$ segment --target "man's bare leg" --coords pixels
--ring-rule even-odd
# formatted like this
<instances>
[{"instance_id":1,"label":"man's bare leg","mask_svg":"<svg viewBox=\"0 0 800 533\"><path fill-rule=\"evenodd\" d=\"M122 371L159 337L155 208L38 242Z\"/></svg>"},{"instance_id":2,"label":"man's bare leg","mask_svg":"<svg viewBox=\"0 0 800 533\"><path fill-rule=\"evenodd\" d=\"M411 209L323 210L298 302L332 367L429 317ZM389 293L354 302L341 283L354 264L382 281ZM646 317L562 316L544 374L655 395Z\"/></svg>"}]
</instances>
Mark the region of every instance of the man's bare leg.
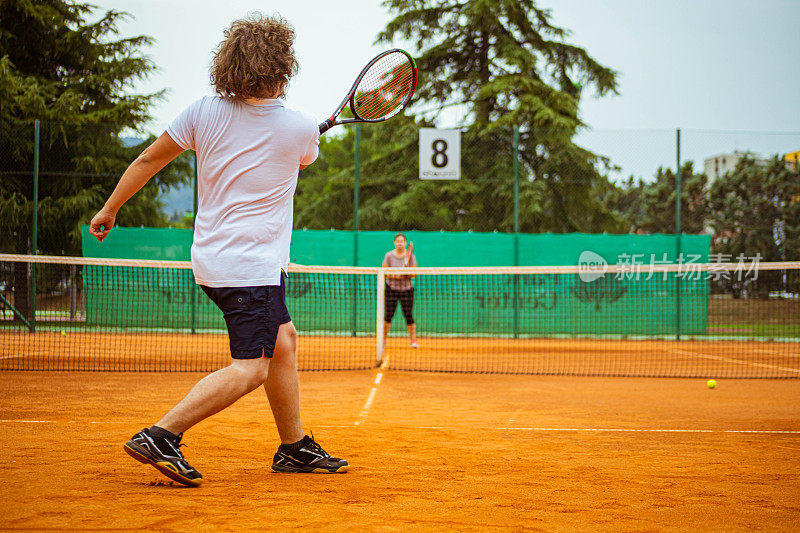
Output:
<instances>
[{"instance_id":1,"label":"man's bare leg","mask_svg":"<svg viewBox=\"0 0 800 533\"><path fill-rule=\"evenodd\" d=\"M267 379L264 386L281 440L281 444L275 454L271 468L272 472L322 472L329 473L346 472L349 467L348 461L331 456L309 437L305 436L300 420L299 397L299 384L296 359L297 333L293 324L289 322L280 326L277 340Z\"/></svg>"},{"instance_id":2,"label":"man's bare leg","mask_svg":"<svg viewBox=\"0 0 800 533\"><path fill-rule=\"evenodd\" d=\"M297 333L292 321L280 326L272 359L264 386L282 444L289 444L297 442L304 438L304 434L300 420L299 393L299 384L296 359Z\"/></svg>"},{"instance_id":3,"label":"man's bare leg","mask_svg":"<svg viewBox=\"0 0 800 533\"><path fill-rule=\"evenodd\" d=\"M385 345L387 337L389 331L391 327L391 322L388 322L384 321L383 338L383 342Z\"/></svg>"},{"instance_id":4,"label":"man's bare leg","mask_svg":"<svg viewBox=\"0 0 800 533\"><path fill-rule=\"evenodd\" d=\"M243 396L259 387L267 379L270 363L268 358L262 357L255 359L234 359L232 364L205 377L194 386L182 401L166 414L156 425L177 435L187 430L197 423L229 406Z\"/></svg>"}]
</instances>

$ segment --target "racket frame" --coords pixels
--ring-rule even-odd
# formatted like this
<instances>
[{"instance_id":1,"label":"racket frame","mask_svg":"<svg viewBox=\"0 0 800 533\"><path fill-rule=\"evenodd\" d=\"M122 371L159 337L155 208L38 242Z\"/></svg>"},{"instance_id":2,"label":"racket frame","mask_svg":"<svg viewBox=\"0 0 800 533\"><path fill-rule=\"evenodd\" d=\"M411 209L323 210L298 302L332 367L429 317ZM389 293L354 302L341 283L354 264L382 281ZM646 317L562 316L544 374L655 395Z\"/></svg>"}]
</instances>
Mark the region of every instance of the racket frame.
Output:
<instances>
[{"instance_id":1,"label":"racket frame","mask_svg":"<svg viewBox=\"0 0 800 533\"><path fill-rule=\"evenodd\" d=\"M401 110L407 106L414 94L417 84L417 69L416 64L412 56L407 51L397 48L383 51L366 64L360 73L344 98L331 116L323 122L319 124L320 135L335 125L359 123L376 123L384 121L392 117L384 117L377 119L365 119L359 116L356 111L354 99L357 87L368 71L374 64L382 58L392 53L399 52L405 55L411 64L413 72L413 84L411 89L399 109ZM344 108L348 104L355 118L351 119L338 120L338 117Z\"/></svg>"}]
</instances>

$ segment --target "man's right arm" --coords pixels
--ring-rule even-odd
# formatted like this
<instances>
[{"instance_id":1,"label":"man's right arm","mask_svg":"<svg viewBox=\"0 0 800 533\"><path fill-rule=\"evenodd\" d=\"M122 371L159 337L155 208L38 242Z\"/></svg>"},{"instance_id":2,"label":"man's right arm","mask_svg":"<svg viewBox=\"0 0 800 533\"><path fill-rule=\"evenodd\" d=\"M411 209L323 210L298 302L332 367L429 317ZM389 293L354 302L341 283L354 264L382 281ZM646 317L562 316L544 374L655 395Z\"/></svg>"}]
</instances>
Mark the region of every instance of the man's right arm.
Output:
<instances>
[{"instance_id":1,"label":"man's right arm","mask_svg":"<svg viewBox=\"0 0 800 533\"><path fill-rule=\"evenodd\" d=\"M320 137L318 126L316 122L312 122L313 129L309 140L301 157L299 166L300 170L304 169L315 161L319 154L319 135Z\"/></svg>"}]
</instances>

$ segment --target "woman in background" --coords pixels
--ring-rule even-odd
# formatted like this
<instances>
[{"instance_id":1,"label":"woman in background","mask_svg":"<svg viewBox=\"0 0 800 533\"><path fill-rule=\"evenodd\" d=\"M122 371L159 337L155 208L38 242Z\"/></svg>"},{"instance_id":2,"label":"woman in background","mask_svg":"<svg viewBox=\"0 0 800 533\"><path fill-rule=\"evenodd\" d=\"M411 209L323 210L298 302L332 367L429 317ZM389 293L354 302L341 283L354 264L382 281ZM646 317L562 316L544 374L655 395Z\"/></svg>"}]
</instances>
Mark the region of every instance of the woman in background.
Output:
<instances>
[{"instance_id":1,"label":"woman in background","mask_svg":"<svg viewBox=\"0 0 800 533\"><path fill-rule=\"evenodd\" d=\"M385 308L383 338L384 345L399 301L407 326L411 348L418 348L416 336L416 328L413 316L414 288L412 280L416 275L385 275L387 284L385 290ZM390 268L407 267L417 267L417 262L413 252L408 258L406 250L407 239L402 233L398 233L394 240L394 249L386 253L381 266Z\"/></svg>"}]
</instances>

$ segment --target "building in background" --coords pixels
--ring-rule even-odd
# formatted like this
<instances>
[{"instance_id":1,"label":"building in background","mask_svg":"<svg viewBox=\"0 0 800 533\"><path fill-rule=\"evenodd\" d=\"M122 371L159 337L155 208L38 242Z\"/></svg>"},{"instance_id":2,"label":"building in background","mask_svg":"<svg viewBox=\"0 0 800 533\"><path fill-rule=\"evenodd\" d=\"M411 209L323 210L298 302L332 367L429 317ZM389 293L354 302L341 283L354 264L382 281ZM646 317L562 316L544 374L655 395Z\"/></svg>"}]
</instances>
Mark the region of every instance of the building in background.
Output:
<instances>
[{"instance_id":1,"label":"building in background","mask_svg":"<svg viewBox=\"0 0 800 533\"><path fill-rule=\"evenodd\" d=\"M761 157L752 152L747 151L743 152L735 151L732 153L720 154L704 159L704 172L709 180L709 184L714 182L718 178L735 169L740 160L746 157L750 157L754 159L758 165L769 165L770 159ZM794 152L788 153L784 156L787 168L800 171L800 150Z\"/></svg>"},{"instance_id":2,"label":"building in background","mask_svg":"<svg viewBox=\"0 0 800 533\"><path fill-rule=\"evenodd\" d=\"M755 159L756 163L765 165L769 163L769 159L762 158L751 152L743 152L735 151L732 153L715 155L704 160L704 173L708 178L709 184L713 183L716 179L735 169L740 160L748 156Z\"/></svg>"},{"instance_id":3,"label":"building in background","mask_svg":"<svg viewBox=\"0 0 800 533\"><path fill-rule=\"evenodd\" d=\"M794 152L788 153L783 157L786 162L788 167L795 171L800 171L800 149Z\"/></svg>"}]
</instances>

